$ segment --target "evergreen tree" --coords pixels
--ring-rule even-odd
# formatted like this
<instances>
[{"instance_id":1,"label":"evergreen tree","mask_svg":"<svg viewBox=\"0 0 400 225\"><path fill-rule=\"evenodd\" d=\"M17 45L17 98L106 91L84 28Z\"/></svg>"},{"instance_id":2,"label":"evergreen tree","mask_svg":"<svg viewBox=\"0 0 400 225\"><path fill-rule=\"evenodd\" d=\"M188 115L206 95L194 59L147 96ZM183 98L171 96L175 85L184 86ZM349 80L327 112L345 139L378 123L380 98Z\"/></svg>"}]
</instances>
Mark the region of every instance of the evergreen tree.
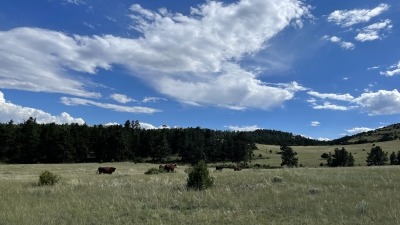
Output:
<instances>
[{"instance_id":1,"label":"evergreen tree","mask_svg":"<svg viewBox=\"0 0 400 225\"><path fill-rule=\"evenodd\" d=\"M390 156L390 165L398 165L399 163L396 153L393 151Z\"/></svg>"},{"instance_id":2,"label":"evergreen tree","mask_svg":"<svg viewBox=\"0 0 400 225\"><path fill-rule=\"evenodd\" d=\"M367 159L366 161L368 166L374 165L375 166L385 165L388 160L387 153L382 150L381 147L377 146L376 146L372 148L371 147L370 153L367 153Z\"/></svg>"},{"instance_id":3,"label":"evergreen tree","mask_svg":"<svg viewBox=\"0 0 400 225\"><path fill-rule=\"evenodd\" d=\"M351 153L348 153L346 149L344 147L341 149L336 148L334 151L335 153L332 155L330 152L327 159L327 165L333 167L339 167L354 166L354 158Z\"/></svg>"},{"instance_id":4,"label":"evergreen tree","mask_svg":"<svg viewBox=\"0 0 400 225\"><path fill-rule=\"evenodd\" d=\"M209 175L209 171L206 164L203 160L201 160L193 167L192 171L188 174L187 183L187 187L191 189L200 190L202 190L208 188L212 186L214 181L213 179L214 178Z\"/></svg>"},{"instance_id":5,"label":"evergreen tree","mask_svg":"<svg viewBox=\"0 0 400 225\"><path fill-rule=\"evenodd\" d=\"M294 157L298 154L290 147L288 146L282 146L280 147L281 153L281 157L282 161L281 166L285 166L285 165L289 167L293 167L293 166L297 167L298 163L298 158Z\"/></svg>"}]
</instances>

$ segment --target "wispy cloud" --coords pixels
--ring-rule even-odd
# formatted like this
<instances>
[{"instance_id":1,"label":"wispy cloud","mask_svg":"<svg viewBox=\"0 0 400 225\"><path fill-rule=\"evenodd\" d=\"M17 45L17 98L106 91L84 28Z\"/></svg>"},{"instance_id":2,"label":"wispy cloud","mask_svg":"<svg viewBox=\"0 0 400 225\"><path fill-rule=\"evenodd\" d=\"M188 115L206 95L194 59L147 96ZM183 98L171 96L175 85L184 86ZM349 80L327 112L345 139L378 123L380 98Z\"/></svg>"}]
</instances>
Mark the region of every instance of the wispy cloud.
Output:
<instances>
[{"instance_id":1,"label":"wispy cloud","mask_svg":"<svg viewBox=\"0 0 400 225\"><path fill-rule=\"evenodd\" d=\"M306 93L310 94L309 95L323 99L331 99L345 101L351 101L355 98L353 96L347 93L348 94L343 94L325 93L321 93L313 91L310 91Z\"/></svg>"},{"instance_id":2,"label":"wispy cloud","mask_svg":"<svg viewBox=\"0 0 400 225\"><path fill-rule=\"evenodd\" d=\"M388 76L392 76L399 75L400 73L400 60L398 63L393 65L386 69L388 70L384 71L381 71L380 74L383 75Z\"/></svg>"},{"instance_id":3,"label":"wispy cloud","mask_svg":"<svg viewBox=\"0 0 400 225\"><path fill-rule=\"evenodd\" d=\"M54 92L88 98L101 98L99 93L88 91L93 85L88 81L87 74L97 74L98 70L111 70L113 65L120 65L132 71L132 75L137 77L161 93L182 102L189 102L200 105L213 105L244 109L248 108L269 109L280 106L294 97L295 90L268 85L260 80L254 72L242 67L240 62L245 57L265 49L269 41L283 30L295 23L299 24L302 19L310 13L308 7L298 0L253 0L251 4L244 0L230 4L214 1L210 1L193 8L190 15L175 14L164 10L156 11L148 10L137 4L130 6L131 27L142 34L140 38L122 38L111 35L93 36L68 35L60 32L36 28L18 28L0 32L0 73L2 77L0 87L32 91ZM83 1L69 0L70 4L81 4Z\"/></svg>"},{"instance_id":4,"label":"wispy cloud","mask_svg":"<svg viewBox=\"0 0 400 225\"><path fill-rule=\"evenodd\" d=\"M83 124L86 122L81 118L74 118L67 113L63 112L57 116L52 115L39 109L38 109L17 105L7 101L6 100L3 93L0 90L0 122L4 123L8 122L12 119L15 123L22 123L30 117L35 118L38 123L51 123L64 124L69 123L67 124L74 123Z\"/></svg>"},{"instance_id":5,"label":"wispy cloud","mask_svg":"<svg viewBox=\"0 0 400 225\"><path fill-rule=\"evenodd\" d=\"M320 126L320 122L316 121L311 121L311 126L315 127Z\"/></svg>"},{"instance_id":6,"label":"wispy cloud","mask_svg":"<svg viewBox=\"0 0 400 225\"><path fill-rule=\"evenodd\" d=\"M391 20L387 19L387 20L377 23L372 24L360 30L360 31L355 38L355 40L362 42L369 41L378 40L376 39L381 39L381 36L380 31L385 30L389 31L392 29L393 25L391 24Z\"/></svg>"},{"instance_id":7,"label":"wispy cloud","mask_svg":"<svg viewBox=\"0 0 400 225\"><path fill-rule=\"evenodd\" d=\"M71 106L83 105L88 106L94 106L106 109L109 109L120 112L137 113L150 114L158 112L162 112L160 110L152 108L135 106L124 106L113 104L107 103L103 103L86 99L78 98L61 97L61 103Z\"/></svg>"},{"instance_id":8,"label":"wispy cloud","mask_svg":"<svg viewBox=\"0 0 400 225\"><path fill-rule=\"evenodd\" d=\"M343 106L338 105L330 103L331 102L324 102L323 105L314 104L312 107L314 109L324 109L340 111L345 111L349 110L349 107Z\"/></svg>"},{"instance_id":9,"label":"wispy cloud","mask_svg":"<svg viewBox=\"0 0 400 225\"><path fill-rule=\"evenodd\" d=\"M125 95L121 94L113 93L115 94L110 95L110 99L111 98L116 101L120 103L125 104L130 102L134 102L135 100Z\"/></svg>"},{"instance_id":10,"label":"wispy cloud","mask_svg":"<svg viewBox=\"0 0 400 225\"><path fill-rule=\"evenodd\" d=\"M372 9L365 9L343 10L337 10L333 12L328 16L328 20L329 22L333 22L343 27L348 27L359 23L363 23L368 22L373 18L377 16L378 16L384 12L389 9L390 6L387 4L379 4L378 6Z\"/></svg>"},{"instance_id":11,"label":"wispy cloud","mask_svg":"<svg viewBox=\"0 0 400 225\"><path fill-rule=\"evenodd\" d=\"M355 46L353 43L345 41L342 41L342 39L336 36L323 35L322 39L325 40L329 41L333 43L337 43L341 48L348 50L352 50L356 47Z\"/></svg>"}]
</instances>

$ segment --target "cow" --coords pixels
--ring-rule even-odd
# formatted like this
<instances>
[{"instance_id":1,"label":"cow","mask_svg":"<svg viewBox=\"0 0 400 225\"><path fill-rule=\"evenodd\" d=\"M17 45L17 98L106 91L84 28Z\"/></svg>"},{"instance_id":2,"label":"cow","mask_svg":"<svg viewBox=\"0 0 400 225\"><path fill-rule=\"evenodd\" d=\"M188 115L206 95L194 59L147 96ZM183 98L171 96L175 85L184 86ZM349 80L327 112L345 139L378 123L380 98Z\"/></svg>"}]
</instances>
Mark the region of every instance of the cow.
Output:
<instances>
[{"instance_id":1,"label":"cow","mask_svg":"<svg viewBox=\"0 0 400 225\"><path fill-rule=\"evenodd\" d=\"M168 164L164 165L164 170L167 172L174 172L174 169L178 167L176 163L174 164Z\"/></svg>"},{"instance_id":2,"label":"cow","mask_svg":"<svg viewBox=\"0 0 400 225\"><path fill-rule=\"evenodd\" d=\"M241 167L239 166L235 166L233 167L234 171L241 171Z\"/></svg>"},{"instance_id":3,"label":"cow","mask_svg":"<svg viewBox=\"0 0 400 225\"><path fill-rule=\"evenodd\" d=\"M221 171L222 171L224 167L222 166L216 166L216 170Z\"/></svg>"},{"instance_id":4,"label":"cow","mask_svg":"<svg viewBox=\"0 0 400 225\"><path fill-rule=\"evenodd\" d=\"M96 173L96 174L100 174L104 173L105 174L110 174L110 175L117 169L114 167L99 167Z\"/></svg>"}]
</instances>

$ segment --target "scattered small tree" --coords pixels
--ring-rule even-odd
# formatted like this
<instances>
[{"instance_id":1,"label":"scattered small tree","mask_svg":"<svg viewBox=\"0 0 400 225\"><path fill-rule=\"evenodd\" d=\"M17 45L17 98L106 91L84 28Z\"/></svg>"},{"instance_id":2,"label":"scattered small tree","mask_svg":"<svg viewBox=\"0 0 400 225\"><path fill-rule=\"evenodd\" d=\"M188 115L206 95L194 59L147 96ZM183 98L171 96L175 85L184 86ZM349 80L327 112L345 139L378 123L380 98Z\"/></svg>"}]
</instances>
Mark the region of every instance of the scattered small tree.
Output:
<instances>
[{"instance_id":1,"label":"scattered small tree","mask_svg":"<svg viewBox=\"0 0 400 225\"><path fill-rule=\"evenodd\" d=\"M390 156L390 165L398 165L399 163L396 153L393 151Z\"/></svg>"},{"instance_id":2,"label":"scattered small tree","mask_svg":"<svg viewBox=\"0 0 400 225\"><path fill-rule=\"evenodd\" d=\"M209 171L207 167L205 161L201 160L192 168L194 169L190 171L188 175L187 182L187 187L191 189L200 190L206 189L212 186L214 181L213 177L209 176Z\"/></svg>"},{"instance_id":3,"label":"scattered small tree","mask_svg":"<svg viewBox=\"0 0 400 225\"><path fill-rule=\"evenodd\" d=\"M331 167L343 167L354 166L354 158L351 153L347 152L347 151L344 147L341 149L336 148L334 151L335 153L332 155L330 152L327 159L327 165Z\"/></svg>"},{"instance_id":4,"label":"scattered small tree","mask_svg":"<svg viewBox=\"0 0 400 225\"><path fill-rule=\"evenodd\" d=\"M282 161L281 166L283 166L285 165L289 167L297 167L298 163L298 158L294 157L298 154L290 147L288 146L282 146L280 147L281 153L281 157Z\"/></svg>"},{"instance_id":5,"label":"scattered small tree","mask_svg":"<svg viewBox=\"0 0 400 225\"><path fill-rule=\"evenodd\" d=\"M368 166L373 166L371 165L377 166L384 165L387 163L388 159L388 153L383 151L380 146L376 146L372 148L371 147L370 153L367 153L367 159L366 161Z\"/></svg>"},{"instance_id":6,"label":"scattered small tree","mask_svg":"<svg viewBox=\"0 0 400 225\"><path fill-rule=\"evenodd\" d=\"M39 180L38 185L40 186L49 185L53 185L57 183L60 179L61 177L58 175L56 175L48 171L44 171L39 177Z\"/></svg>"}]
</instances>

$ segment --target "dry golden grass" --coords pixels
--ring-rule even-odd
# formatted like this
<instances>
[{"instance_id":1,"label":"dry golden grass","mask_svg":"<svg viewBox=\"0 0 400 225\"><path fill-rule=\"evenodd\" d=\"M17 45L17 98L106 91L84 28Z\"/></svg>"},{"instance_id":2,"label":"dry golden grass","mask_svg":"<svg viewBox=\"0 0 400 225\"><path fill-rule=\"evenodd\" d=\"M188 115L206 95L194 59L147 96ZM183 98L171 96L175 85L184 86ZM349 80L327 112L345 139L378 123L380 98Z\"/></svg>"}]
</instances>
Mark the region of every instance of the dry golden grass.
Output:
<instances>
[{"instance_id":1,"label":"dry golden grass","mask_svg":"<svg viewBox=\"0 0 400 225\"><path fill-rule=\"evenodd\" d=\"M264 170L247 169L237 172L227 168L220 172L210 167L211 175L216 179L213 187L204 191L189 191L185 188L187 175L184 171L187 166L179 166L176 172L151 175L144 174L148 169L159 165L124 163L113 163L108 165L117 167L116 173L109 175L95 175L96 169L100 164L14 165L0 165L0 224L14 225L37 224L172 224L189 224L193 225L222 224L305 224L310 225L323 224L374 224L391 225L400 223L400 197L398 193L400 189L400 166L339 168L303 168ZM54 186L37 187L39 174L45 169L61 176L61 181Z\"/></svg>"},{"instance_id":2,"label":"dry golden grass","mask_svg":"<svg viewBox=\"0 0 400 225\"><path fill-rule=\"evenodd\" d=\"M385 142L345 145L321 146L290 146L299 154L296 156L299 160L298 163L306 167L319 167L320 163L326 164L326 160L325 160L320 157L324 152L327 153L331 152L333 155L335 147L340 149L343 147L349 152L351 152L355 160L355 165L360 166L366 166L367 153L369 153L371 149L374 145L379 146L386 152L390 155L394 151L397 153L400 149L400 140L394 140ZM262 165L279 166L281 162L281 155L275 153L279 151L280 146L272 145L257 145L258 149L254 151L254 158L250 164L255 164L257 163ZM258 158L259 154L263 154L261 158ZM272 150L272 153L269 151Z\"/></svg>"}]
</instances>

